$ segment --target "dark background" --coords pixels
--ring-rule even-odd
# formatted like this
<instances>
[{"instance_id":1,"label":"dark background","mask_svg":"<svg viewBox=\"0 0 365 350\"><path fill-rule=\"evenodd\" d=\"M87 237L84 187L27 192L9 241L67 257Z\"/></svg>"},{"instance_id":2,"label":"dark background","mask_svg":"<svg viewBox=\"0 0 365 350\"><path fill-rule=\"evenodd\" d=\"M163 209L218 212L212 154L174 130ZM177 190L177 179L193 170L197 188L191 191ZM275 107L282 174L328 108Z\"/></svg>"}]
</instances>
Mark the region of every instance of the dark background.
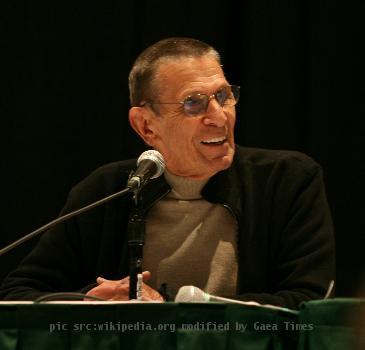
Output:
<instances>
[{"instance_id":1,"label":"dark background","mask_svg":"<svg viewBox=\"0 0 365 350\"><path fill-rule=\"evenodd\" d=\"M222 54L225 69L230 83L242 85L242 97L237 108L236 142L244 146L299 150L307 153L323 166L328 197L336 229L337 269L337 295L342 296L354 295L365 278L364 180L365 176L364 158L365 134L362 125L364 117L364 1L324 1L214 0L136 1L132 0L102 1L97 3L29 1L4 3L0 16L3 25L1 45L1 83L3 90L1 97L1 138L2 142L1 173L1 247L54 218L64 203L69 189L95 168L108 162L137 156L145 149L129 127L127 117L129 108L127 78L130 67L139 52L156 41L171 36L191 36L210 43ZM0 258L0 281L35 244L35 239Z\"/></svg>"}]
</instances>

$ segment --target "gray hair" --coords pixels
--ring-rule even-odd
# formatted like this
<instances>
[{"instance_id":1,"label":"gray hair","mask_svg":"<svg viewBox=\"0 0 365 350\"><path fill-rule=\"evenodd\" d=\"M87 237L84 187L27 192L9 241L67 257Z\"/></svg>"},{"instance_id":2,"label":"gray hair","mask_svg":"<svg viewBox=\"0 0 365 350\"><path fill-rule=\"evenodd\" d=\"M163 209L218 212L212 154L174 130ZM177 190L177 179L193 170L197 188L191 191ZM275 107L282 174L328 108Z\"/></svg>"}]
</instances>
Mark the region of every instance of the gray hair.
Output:
<instances>
[{"instance_id":1,"label":"gray hair","mask_svg":"<svg viewBox=\"0 0 365 350\"><path fill-rule=\"evenodd\" d=\"M157 90L154 84L155 74L161 62L171 59L179 59L185 57L199 57L207 55L211 55L217 60L218 64L221 64L220 54L211 46L199 40L191 38L175 37L170 38L159 41L146 49L138 56L134 63L129 75L129 82L130 102L132 106L141 106L142 103L154 99Z\"/></svg>"}]
</instances>

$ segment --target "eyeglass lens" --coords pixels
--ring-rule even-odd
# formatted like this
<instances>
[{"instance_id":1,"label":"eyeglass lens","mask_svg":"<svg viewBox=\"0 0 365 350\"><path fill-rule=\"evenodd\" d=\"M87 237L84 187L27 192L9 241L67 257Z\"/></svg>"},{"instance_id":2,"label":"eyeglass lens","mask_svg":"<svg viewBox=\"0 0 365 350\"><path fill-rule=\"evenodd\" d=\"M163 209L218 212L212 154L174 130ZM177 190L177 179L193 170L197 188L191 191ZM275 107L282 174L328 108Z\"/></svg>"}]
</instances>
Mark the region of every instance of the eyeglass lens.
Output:
<instances>
[{"instance_id":1,"label":"eyeglass lens","mask_svg":"<svg viewBox=\"0 0 365 350\"><path fill-rule=\"evenodd\" d=\"M211 97L205 94L195 94L190 96L184 100L184 109L187 114L192 115L196 115L202 112L206 111ZM233 106L237 103L239 95L239 88L236 86L228 86L218 91L212 96L216 99L220 106L227 105Z\"/></svg>"}]
</instances>

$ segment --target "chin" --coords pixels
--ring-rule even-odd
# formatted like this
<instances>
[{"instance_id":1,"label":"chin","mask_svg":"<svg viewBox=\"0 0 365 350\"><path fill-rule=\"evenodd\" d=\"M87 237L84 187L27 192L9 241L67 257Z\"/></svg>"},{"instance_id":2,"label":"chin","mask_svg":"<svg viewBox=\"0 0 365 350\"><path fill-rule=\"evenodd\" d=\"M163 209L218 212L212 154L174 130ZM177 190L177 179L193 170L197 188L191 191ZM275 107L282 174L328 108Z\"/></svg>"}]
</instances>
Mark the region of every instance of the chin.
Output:
<instances>
[{"instance_id":1,"label":"chin","mask_svg":"<svg viewBox=\"0 0 365 350\"><path fill-rule=\"evenodd\" d=\"M221 171L228 169L231 165L233 161L233 152L232 154L226 155L217 159L211 160L209 166L208 165L207 170L209 167L209 175L205 177L210 177ZM208 175L208 170L207 173Z\"/></svg>"}]
</instances>

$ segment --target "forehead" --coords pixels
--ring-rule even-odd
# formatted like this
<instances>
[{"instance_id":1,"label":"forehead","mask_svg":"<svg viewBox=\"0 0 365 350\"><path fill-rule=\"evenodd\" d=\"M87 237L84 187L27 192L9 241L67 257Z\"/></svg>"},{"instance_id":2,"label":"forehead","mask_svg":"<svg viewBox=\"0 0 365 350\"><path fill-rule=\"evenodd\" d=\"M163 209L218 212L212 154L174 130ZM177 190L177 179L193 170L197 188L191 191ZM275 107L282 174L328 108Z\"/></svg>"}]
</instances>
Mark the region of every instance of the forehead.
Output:
<instances>
[{"instance_id":1,"label":"forehead","mask_svg":"<svg viewBox=\"0 0 365 350\"><path fill-rule=\"evenodd\" d=\"M195 57L186 57L175 59L165 60L161 62L156 70L155 81L157 87L161 95L179 98L192 93L212 93L216 91L216 89L228 84L221 67L215 58L211 55L205 55L207 56Z\"/></svg>"}]
</instances>

